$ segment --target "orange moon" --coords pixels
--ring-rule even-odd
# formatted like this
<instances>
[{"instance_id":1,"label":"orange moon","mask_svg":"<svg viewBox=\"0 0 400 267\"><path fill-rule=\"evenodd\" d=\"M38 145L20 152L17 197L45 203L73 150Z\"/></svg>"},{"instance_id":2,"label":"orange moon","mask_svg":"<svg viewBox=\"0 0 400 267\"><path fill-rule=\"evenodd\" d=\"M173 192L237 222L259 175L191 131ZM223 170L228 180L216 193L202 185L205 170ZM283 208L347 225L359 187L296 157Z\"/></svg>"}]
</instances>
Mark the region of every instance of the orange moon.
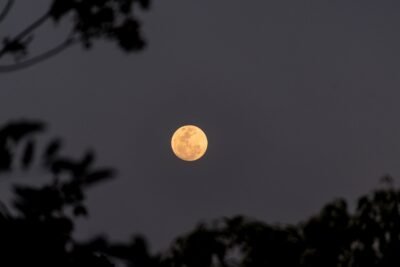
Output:
<instances>
[{"instance_id":1,"label":"orange moon","mask_svg":"<svg viewBox=\"0 0 400 267\"><path fill-rule=\"evenodd\" d=\"M177 157L185 161L194 161L200 159L206 152L208 146L208 142L207 137L203 130L198 127L194 125L184 125L176 130L173 135L171 141L171 146L172 150Z\"/></svg>"}]
</instances>

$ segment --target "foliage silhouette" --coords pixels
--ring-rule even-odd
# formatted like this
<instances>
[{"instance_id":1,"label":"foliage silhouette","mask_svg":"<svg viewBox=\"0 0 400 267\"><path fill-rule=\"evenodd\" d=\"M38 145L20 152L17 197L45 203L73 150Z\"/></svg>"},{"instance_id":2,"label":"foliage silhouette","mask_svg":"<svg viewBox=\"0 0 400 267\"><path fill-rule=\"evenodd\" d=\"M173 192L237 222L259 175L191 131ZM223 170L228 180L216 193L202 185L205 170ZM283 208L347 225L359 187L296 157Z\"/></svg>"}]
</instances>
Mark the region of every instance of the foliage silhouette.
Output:
<instances>
[{"instance_id":1,"label":"foliage silhouette","mask_svg":"<svg viewBox=\"0 0 400 267\"><path fill-rule=\"evenodd\" d=\"M400 266L400 190L396 190L389 184L386 188L376 190L372 194L364 196L359 199L357 208L353 214L349 213L346 202L340 199L326 205L319 214L298 225L292 226L273 226L240 216L232 218L226 218L209 225L200 225L193 232L177 240L167 256L163 261L174 267L181 267L236 266L247 267L272 266L345 267L380 266L378 267Z\"/></svg>"},{"instance_id":2,"label":"foliage silhouette","mask_svg":"<svg viewBox=\"0 0 400 267\"><path fill-rule=\"evenodd\" d=\"M12 36L4 36L0 48L0 59L8 54L14 59L14 63L7 65L0 65L0 72L9 72L16 71L31 66L56 55L75 44L80 44L87 49L91 48L94 42L101 39L117 43L118 47L127 52L140 51L145 47L145 42L140 28L141 24L137 16L137 9L146 10L150 8L150 0L50 0L48 9L43 12L43 15L38 18L19 33ZM70 29L61 43L46 51L34 56L28 57L34 38L34 32L48 21L52 21L55 26L65 21L69 23ZM0 7L0 23L4 20L13 6L15 0L8 0L4 6Z\"/></svg>"},{"instance_id":3,"label":"foliage silhouette","mask_svg":"<svg viewBox=\"0 0 400 267\"><path fill-rule=\"evenodd\" d=\"M200 224L192 231L176 239L169 249L154 255L148 252L146 239L140 236L133 236L129 242L114 243L101 236L96 236L85 242L75 240L72 235L77 217L87 216L88 212L85 203L85 193L88 188L114 177L114 170L107 168L94 168L95 153L89 150L80 160L62 156L62 141L58 138L51 139L38 154L40 147L37 143L37 136L47 128L43 123L23 120L8 124L0 129L0 171L3 177L19 168L25 169L35 166L41 166L44 175L50 175L52 181L41 186L14 185L14 209L7 208L5 204L0 204L0 266L56 266L65 267L86 266L175 267L265 267L269 266L316 267L388 267L400 266L400 190L395 188L390 175L383 178L384 186L367 195L360 197L354 211L350 212L345 201L341 198L324 206L320 213L296 225L273 225L241 216L220 219L207 224ZM40 155L38 160L34 155Z\"/></svg>"},{"instance_id":4,"label":"foliage silhouette","mask_svg":"<svg viewBox=\"0 0 400 267\"><path fill-rule=\"evenodd\" d=\"M14 185L15 198L13 202L14 209L12 213L3 203L0 210L0 266L114 266L109 258L133 262L132 255L135 255L135 260L145 263L149 262L150 257L147 251L146 244L142 238L138 237L125 244L112 244L103 238L97 237L88 242L77 242L72 236L74 225L74 220L79 217L87 216L88 212L84 202L85 198L85 190L94 185L114 177L114 170L109 168L94 168L95 154L89 150L82 158L77 160L61 155L62 141L56 137L45 144L44 151L37 153L36 136L45 130L45 125L41 123L22 120L7 124L0 131L0 171L3 179L6 174L21 168L25 169L35 164L41 168L44 175L51 177L51 181L47 184L39 186ZM35 161L33 156L37 154L41 155L39 160ZM21 156L18 152L18 147L23 147ZM17 164L21 157L21 164Z\"/></svg>"}]
</instances>

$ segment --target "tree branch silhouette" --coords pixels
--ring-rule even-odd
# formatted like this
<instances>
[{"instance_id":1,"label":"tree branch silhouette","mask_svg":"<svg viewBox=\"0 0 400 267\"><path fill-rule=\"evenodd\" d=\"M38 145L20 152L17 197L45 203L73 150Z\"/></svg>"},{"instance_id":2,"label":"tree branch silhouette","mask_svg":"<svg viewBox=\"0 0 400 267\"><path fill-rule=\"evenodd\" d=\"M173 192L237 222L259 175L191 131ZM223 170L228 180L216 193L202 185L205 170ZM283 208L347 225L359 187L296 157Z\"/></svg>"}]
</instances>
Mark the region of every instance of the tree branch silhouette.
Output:
<instances>
[{"instance_id":1,"label":"tree branch silhouette","mask_svg":"<svg viewBox=\"0 0 400 267\"><path fill-rule=\"evenodd\" d=\"M144 10L148 9L150 5L150 0L104 0L100 1L84 0L80 1L70 0L52 0L47 12L38 18L19 33L12 37L7 36L3 40L3 45L0 49L0 58L7 54L13 56L15 64L6 65L0 66L0 72L12 72L32 66L61 53L73 43L81 43L84 48L91 48L94 42L100 39L115 42L121 50L128 52L140 51L144 48L146 44L142 36L140 28L141 24L133 12L136 6ZM74 33L76 38L74 41L68 40L48 51L36 56L26 59L28 55L31 42L34 40L31 34L49 20L53 21L56 24L63 20L69 21L71 28ZM12 6L13 0L10 0L1 14L4 19Z\"/></svg>"},{"instance_id":2,"label":"tree branch silhouette","mask_svg":"<svg viewBox=\"0 0 400 267\"><path fill-rule=\"evenodd\" d=\"M24 69L32 66L42 62L51 58L59 54L77 42L72 38L67 38L67 39L58 45L51 49L45 52L30 59L20 62L14 64L6 65L0 65L0 72L4 73L8 72L12 72Z\"/></svg>"},{"instance_id":3,"label":"tree branch silhouette","mask_svg":"<svg viewBox=\"0 0 400 267\"><path fill-rule=\"evenodd\" d=\"M29 25L23 30L13 38L10 40L5 39L5 43L3 47L0 51L0 58L6 54L6 53L11 52L15 49L19 49L18 48L19 45L23 44L23 38L25 37L39 27L50 18L50 13L48 12L39 17L39 18Z\"/></svg>"},{"instance_id":4,"label":"tree branch silhouette","mask_svg":"<svg viewBox=\"0 0 400 267\"><path fill-rule=\"evenodd\" d=\"M8 0L8 1L4 7L0 14L0 23L4 20L11 9L14 3L14 0Z\"/></svg>"}]
</instances>

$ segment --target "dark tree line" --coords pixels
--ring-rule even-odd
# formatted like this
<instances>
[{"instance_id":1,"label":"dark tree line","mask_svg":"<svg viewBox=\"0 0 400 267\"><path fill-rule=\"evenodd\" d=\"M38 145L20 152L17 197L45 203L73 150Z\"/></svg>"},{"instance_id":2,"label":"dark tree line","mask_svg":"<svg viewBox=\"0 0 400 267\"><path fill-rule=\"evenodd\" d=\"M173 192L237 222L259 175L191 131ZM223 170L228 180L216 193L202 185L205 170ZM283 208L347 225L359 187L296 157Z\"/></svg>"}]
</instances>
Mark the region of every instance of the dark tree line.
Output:
<instances>
[{"instance_id":1,"label":"dark tree line","mask_svg":"<svg viewBox=\"0 0 400 267\"><path fill-rule=\"evenodd\" d=\"M324 206L318 214L297 225L282 226L269 224L241 216L220 219L209 224L200 224L192 231L176 239L168 250L153 254L149 253L145 238L137 235L126 242L115 243L99 235L85 242L79 242L72 237L77 217L89 216L85 203L85 191L90 187L108 180L114 177L114 171L109 168L96 167L95 154L89 150L80 158L76 159L68 157L62 153L62 140L58 138L38 142L38 137L45 129L45 125L39 122L22 120L10 123L0 129L0 179L7 179L8 174L18 169L41 168L43 175L49 178L49 182L41 186L14 185L13 207L8 207L4 204L0 204L0 266L51 266L68 267L83 266L180 267L261 267L265 266L334 267L388 267L400 266L400 190L395 188L390 177L384 177L384 187L359 198L355 211L350 212L344 200L337 200Z\"/></svg>"}]
</instances>

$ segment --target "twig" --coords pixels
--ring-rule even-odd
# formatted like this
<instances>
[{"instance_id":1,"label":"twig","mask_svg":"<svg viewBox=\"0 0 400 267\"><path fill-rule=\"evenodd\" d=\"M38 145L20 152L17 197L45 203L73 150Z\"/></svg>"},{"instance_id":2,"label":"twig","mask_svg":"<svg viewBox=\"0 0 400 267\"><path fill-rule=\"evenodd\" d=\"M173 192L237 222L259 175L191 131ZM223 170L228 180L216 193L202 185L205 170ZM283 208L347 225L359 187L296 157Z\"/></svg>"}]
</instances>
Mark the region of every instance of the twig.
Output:
<instances>
[{"instance_id":1,"label":"twig","mask_svg":"<svg viewBox=\"0 0 400 267\"><path fill-rule=\"evenodd\" d=\"M17 42L19 41L27 35L43 24L50 16L50 12L47 12L36 20L20 33L9 42L12 43ZM7 54L7 45L5 45L0 51L0 59L6 52Z\"/></svg>"},{"instance_id":2,"label":"twig","mask_svg":"<svg viewBox=\"0 0 400 267\"><path fill-rule=\"evenodd\" d=\"M15 0L8 0L8 1L4 7L1 13L0 14L0 24L3 21L11 9L12 5L13 7L14 1Z\"/></svg>"},{"instance_id":3,"label":"twig","mask_svg":"<svg viewBox=\"0 0 400 267\"><path fill-rule=\"evenodd\" d=\"M0 65L0 73L14 72L15 71L27 68L34 65L46 60L60 53L75 43L73 38L69 38L57 46L39 55L27 60L20 63L13 64L7 65Z\"/></svg>"}]
</instances>

